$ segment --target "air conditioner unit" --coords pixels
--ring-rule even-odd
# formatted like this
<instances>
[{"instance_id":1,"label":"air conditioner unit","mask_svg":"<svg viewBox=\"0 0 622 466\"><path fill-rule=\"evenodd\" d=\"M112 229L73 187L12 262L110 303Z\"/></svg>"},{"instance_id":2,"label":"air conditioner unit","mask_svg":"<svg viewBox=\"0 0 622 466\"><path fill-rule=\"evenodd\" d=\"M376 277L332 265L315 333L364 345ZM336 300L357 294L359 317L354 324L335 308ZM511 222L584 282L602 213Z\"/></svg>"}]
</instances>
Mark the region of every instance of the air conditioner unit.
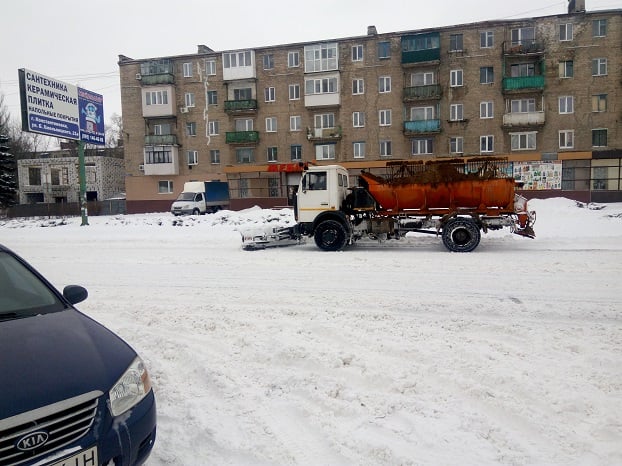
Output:
<instances>
[{"instance_id":1,"label":"air conditioner unit","mask_svg":"<svg viewBox=\"0 0 622 466\"><path fill-rule=\"evenodd\" d=\"M189 111L187 107L181 107L180 109L180 113L188 113L188 111Z\"/></svg>"},{"instance_id":2,"label":"air conditioner unit","mask_svg":"<svg viewBox=\"0 0 622 466\"><path fill-rule=\"evenodd\" d=\"M139 164L138 167L139 171L144 171L144 164Z\"/></svg>"},{"instance_id":3,"label":"air conditioner unit","mask_svg":"<svg viewBox=\"0 0 622 466\"><path fill-rule=\"evenodd\" d=\"M136 80L140 80L142 79L142 75L140 73L136 73Z\"/></svg>"}]
</instances>

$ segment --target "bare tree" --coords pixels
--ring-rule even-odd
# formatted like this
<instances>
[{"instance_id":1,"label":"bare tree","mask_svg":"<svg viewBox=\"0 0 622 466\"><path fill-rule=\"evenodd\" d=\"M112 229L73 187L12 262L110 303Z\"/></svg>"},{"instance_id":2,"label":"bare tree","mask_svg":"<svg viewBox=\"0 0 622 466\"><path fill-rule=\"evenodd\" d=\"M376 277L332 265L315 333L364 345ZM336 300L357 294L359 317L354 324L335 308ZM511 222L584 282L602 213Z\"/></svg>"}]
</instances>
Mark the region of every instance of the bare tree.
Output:
<instances>
[{"instance_id":1,"label":"bare tree","mask_svg":"<svg viewBox=\"0 0 622 466\"><path fill-rule=\"evenodd\" d=\"M106 147L113 148L118 147L122 144L123 130L123 126L122 117L116 113L113 113L110 118L110 123L107 125L105 125L105 131Z\"/></svg>"}]
</instances>

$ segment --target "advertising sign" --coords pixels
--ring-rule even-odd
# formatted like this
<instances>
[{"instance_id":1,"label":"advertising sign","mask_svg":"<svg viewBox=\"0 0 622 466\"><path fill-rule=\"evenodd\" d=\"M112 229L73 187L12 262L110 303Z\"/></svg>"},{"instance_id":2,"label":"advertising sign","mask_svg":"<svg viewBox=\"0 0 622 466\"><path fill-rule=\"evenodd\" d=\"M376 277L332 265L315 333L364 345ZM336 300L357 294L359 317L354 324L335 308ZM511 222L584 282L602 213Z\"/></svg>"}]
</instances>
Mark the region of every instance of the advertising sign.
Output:
<instances>
[{"instance_id":1,"label":"advertising sign","mask_svg":"<svg viewBox=\"0 0 622 466\"><path fill-rule=\"evenodd\" d=\"M103 111L103 96L78 87L78 101L80 125L80 139L86 143L101 145L105 145L105 135Z\"/></svg>"},{"instance_id":2,"label":"advertising sign","mask_svg":"<svg viewBox=\"0 0 622 466\"><path fill-rule=\"evenodd\" d=\"M562 173L562 161L552 161L550 162L514 162L514 179L524 183L522 190L557 190L561 189Z\"/></svg>"}]
</instances>

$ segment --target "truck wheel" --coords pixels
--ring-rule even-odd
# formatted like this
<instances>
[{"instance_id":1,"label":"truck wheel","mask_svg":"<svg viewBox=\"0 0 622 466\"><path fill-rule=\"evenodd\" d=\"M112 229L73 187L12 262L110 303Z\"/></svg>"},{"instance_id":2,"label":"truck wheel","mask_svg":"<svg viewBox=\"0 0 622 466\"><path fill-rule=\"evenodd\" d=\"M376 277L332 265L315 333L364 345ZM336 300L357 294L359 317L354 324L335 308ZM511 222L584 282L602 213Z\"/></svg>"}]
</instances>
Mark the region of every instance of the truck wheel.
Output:
<instances>
[{"instance_id":1,"label":"truck wheel","mask_svg":"<svg viewBox=\"0 0 622 466\"><path fill-rule=\"evenodd\" d=\"M321 249L327 251L337 251L343 249L345 246L347 237L345 228L340 222L333 220L325 220L316 227L314 235L314 239L317 246Z\"/></svg>"},{"instance_id":2,"label":"truck wheel","mask_svg":"<svg viewBox=\"0 0 622 466\"><path fill-rule=\"evenodd\" d=\"M443 243L448 250L455 252L471 252L478 246L481 236L479 228L473 220L465 218L455 218L450 220L443 226L442 235Z\"/></svg>"},{"instance_id":3,"label":"truck wheel","mask_svg":"<svg viewBox=\"0 0 622 466\"><path fill-rule=\"evenodd\" d=\"M196 208L192 211L192 215L200 215L200 210L197 208Z\"/></svg>"}]
</instances>

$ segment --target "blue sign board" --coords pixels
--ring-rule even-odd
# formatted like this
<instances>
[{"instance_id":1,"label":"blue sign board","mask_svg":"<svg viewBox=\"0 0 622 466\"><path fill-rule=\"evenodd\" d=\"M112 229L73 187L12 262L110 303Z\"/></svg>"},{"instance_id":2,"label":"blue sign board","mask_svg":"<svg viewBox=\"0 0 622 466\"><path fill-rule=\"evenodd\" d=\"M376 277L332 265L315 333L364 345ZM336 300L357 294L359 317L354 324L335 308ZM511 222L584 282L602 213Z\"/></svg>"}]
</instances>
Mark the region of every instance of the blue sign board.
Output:
<instances>
[{"instance_id":1,"label":"blue sign board","mask_svg":"<svg viewBox=\"0 0 622 466\"><path fill-rule=\"evenodd\" d=\"M104 113L103 115L103 96L78 87L78 102L80 126L80 140L86 143L101 145L105 145Z\"/></svg>"}]
</instances>

